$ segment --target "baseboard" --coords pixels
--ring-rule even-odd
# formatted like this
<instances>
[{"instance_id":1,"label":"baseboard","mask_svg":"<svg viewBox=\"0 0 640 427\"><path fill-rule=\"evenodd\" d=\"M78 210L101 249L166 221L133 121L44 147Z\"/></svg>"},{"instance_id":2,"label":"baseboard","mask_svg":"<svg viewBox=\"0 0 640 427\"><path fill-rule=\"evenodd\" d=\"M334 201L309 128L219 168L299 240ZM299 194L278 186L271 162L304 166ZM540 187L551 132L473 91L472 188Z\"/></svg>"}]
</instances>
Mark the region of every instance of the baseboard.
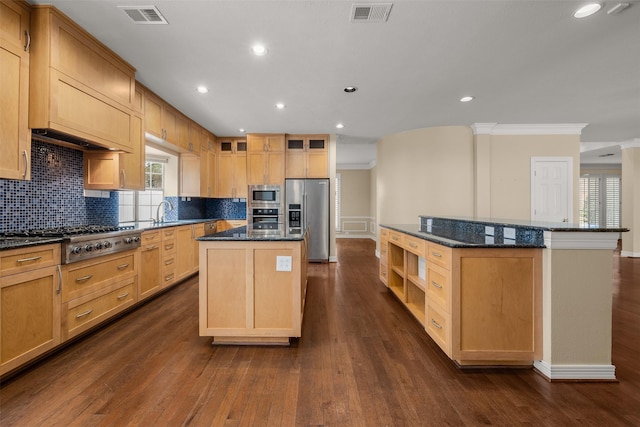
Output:
<instances>
[{"instance_id":1,"label":"baseboard","mask_svg":"<svg viewBox=\"0 0 640 427\"><path fill-rule=\"evenodd\" d=\"M365 238L373 240L376 240L376 236L372 234L336 234L336 239L343 238L356 238L360 239Z\"/></svg>"},{"instance_id":2,"label":"baseboard","mask_svg":"<svg viewBox=\"0 0 640 427\"><path fill-rule=\"evenodd\" d=\"M336 256L330 256L329 259L329 263L336 263L338 261Z\"/></svg>"},{"instance_id":3,"label":"baseboard","mask_svg":"<svg viewBox=\"0 0 640 427\"><path fill-rule=\"evenodd\" d=\"M380 258L380 253L378 249L376 249L375 252L375 256L378 258Z\"/></svg>"},{"instance_id":4,"label":"baseboard","mask_svg":"<svg viewBox=\"0 0 640 427\"><path fill-rule=\"evenodd\" d=\"M534 361L534 369L549 381L581 381L585 382L598 381L608 381L612 382L617 381L615 374L615 365L551 365L544 361Z\"/></svg>"},{"instance_id":5,"label":"baseboard","mask_svg":"<svg viewBox=\"0 0 640 427\"><path fill-rule=\"evenodd\" d=\"M636 258L640 257L640 252L636 253L636 252L625 251L621 251L621 254L619 254L623 257L627 257Z\"/></svg>"}]
</instances>

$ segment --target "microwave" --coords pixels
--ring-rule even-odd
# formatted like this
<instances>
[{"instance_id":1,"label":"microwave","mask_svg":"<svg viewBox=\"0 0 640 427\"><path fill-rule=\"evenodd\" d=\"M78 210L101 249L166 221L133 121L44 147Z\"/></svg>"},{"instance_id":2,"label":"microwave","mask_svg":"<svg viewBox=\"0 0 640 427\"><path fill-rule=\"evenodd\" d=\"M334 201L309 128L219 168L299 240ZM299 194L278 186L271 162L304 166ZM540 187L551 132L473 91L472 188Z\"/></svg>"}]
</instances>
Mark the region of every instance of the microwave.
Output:
<instances>
[{"instance_id":1,"label":"microwave","mask_svg":"<svg viewBox=\"0 0 640 427\"><path fill-rule=\"evenodd\" d=\"M259 207L278 208L282 208L282 186L278 185L249 185L248 191L247 208L250 209Z\"/></svg>"}]
</instances>

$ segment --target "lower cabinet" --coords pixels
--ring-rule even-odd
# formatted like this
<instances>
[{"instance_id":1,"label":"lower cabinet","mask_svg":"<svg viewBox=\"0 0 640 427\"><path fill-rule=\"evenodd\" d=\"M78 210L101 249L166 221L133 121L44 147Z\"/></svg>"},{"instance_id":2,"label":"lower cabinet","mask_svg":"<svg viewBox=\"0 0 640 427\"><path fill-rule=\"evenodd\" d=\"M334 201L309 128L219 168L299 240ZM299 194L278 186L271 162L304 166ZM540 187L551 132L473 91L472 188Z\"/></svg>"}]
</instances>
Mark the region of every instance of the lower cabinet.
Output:
<instances>
[{"instance_id":1,"label":"lower cabinet","mask_svg":"<svg viewBox=\"0 0 640 427\"><path fill-rule=\"evenodd\" d=\"M393 230L382 228L380 235L380 279L424 327L426 331L447 355L461 365L528 364L541 357L542 281L541 250L524 248L451 248Z\"/></svg>"},{"instance_id":2,"label":"lower cabinet","mask_svg":"<svg viewBox=\"0 0 640 427\"><path fill-rule=\"evenodd\" d=\"M161 250L162 264L161 276L162 282L162 288L165 288L174 284L177 280L177 273L176 275L178 258L177 253L177 227L172 227L168 228L161 229L162 239L162 252Z\"/></svg>"},{"instance_id":3,"label":"lower cabinet","mask_svg":"<svg viewBox=\"0 0 640 427\"><path fill-rule=\"evenodd\" d=\"M139 251L136 249L65 265L62 269L63 282L62 299L62 336L63 340L71 338L93 327L119 312L135 304L138 299L138 273Z\"/></svg>"},{"instance_id":4,"label":"lower cabinet","mask_svg":"<svg viewBox=\"0 0 640 427\"><path fill-rule=\"evenodd\" d=\"M0 252L0 375L9 372L60 344L61 340L60 320L61 312L60 285L60 244L54 244Z\"/></svg>"},{"instance_id":5,"label":"lower cabinet","mask_svg":"<svg viewBox=\"0 0 640 427\"><path fill-rule=\"evenodd\" d=\"M216 231L219 232L229 230L234 228L246 226L248 221L244 220L219 220L217 221L216 222Z\"/></svg>"},{"instance_id":6,"label":"lower cabinet","mask_svg":"<svg viewBox=\"0 0 640 427\"><path fill-rule=\"evenodd\" d=\"M161 246L162 238L160 230L144 231L141 236L140 259L140 273L138 283L138 296L139 300L145 299L159 291L162 287L163 282L161 276L162 272L161 265Z\"/></svg>"}]
</instances>

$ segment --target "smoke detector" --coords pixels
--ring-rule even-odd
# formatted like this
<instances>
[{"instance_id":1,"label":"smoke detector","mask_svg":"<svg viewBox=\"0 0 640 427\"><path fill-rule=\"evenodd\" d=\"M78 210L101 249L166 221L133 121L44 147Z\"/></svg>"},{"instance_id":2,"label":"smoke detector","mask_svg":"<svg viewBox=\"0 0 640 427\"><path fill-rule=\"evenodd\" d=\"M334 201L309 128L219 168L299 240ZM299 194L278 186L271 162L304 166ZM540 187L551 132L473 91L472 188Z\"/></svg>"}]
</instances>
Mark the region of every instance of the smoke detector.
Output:
<instances>
[{"instance_id":1,"label":"smoke detector","mask_svg":"<svg viewBox=\"0 0 640 427\"><path fill-rule=\"evenodd\" d=\"M137 24L168 24L167 20L163 16L156 6L117 6L121 9Z\"/></svg>"},{"instance_id":2,"label":"smoke detector","mask_svg":"<svg viewBox=\"0 0 640 427\"><path fill-rule=\"evenodd\" d=\"M375 23L386 22L390 13L392 3L364 3L362 4L353 4L351 10L350 22L362 22Z\"/></svg>"}]
</instances>

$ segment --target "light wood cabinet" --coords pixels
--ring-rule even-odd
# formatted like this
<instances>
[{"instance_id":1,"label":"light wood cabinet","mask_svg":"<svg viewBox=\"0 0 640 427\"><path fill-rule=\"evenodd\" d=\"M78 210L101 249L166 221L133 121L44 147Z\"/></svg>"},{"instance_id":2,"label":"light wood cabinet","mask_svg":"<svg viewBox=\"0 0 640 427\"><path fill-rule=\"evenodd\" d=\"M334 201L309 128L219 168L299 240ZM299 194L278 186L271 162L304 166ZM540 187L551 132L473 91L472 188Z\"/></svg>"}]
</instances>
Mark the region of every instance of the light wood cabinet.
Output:
<instances>
[{"instance_id":1,"label":"light wood cabinet","mask_svg":"<svg viewBox=\"0 0 640 427\"><path fill-rule=\"evenodd\" d=\"M129 152L133 151L132 130L134 123L135 69L55 8L44 5L35 5L31 13L31 56L29 97L29 127L33 129L48 129L90 141L107 148L112 148Z\"/></svg>"},{"instance_id":2,"label":"light wood cabinet","mask_svg":"<svg viewBox=\"0 0 640 427\"><path fill-rule=\"evenodd\" d=\"M213 142L216 137L203 130L204 135L201 135L193 139L199 142L206 141L198 149L191 152L180 155L180 165L179 192L180 196L193 197L213 197L215 193L215 179L216 157L215 145Z\"/></svg>"},{"instance_id":3,"label":"light wood cabinet","mask_svg":"<svg viewBox=\"0 0 640 427\"><path fill-rule=\"evenodd\" d=\"M407 234L381 227L380 238L380 279L424 327L426 331L448 356L462 365L528 364L541 357L541 290L542 286L541 249L477 248L451 248Z\"/></svg>"},{"instance_id":4,"label":"light wood cabinet","mask_svg":"<svg viewBox=\"0 0 640 427\"><path fill-rule=\"evenodd\" d=\"M161 254L163 262L162 263L162 287L165 288L174 284L177 280L176 270L178 261L177 250L177 227L163 228L161 232L162 236L162 249Z\"/></svg>"},{"instance_id":5,"label":"light wood cabinet","mask_svg":"<svg viewBox=\"0 0 640 427\"><path fill-rule=\"evenodd\" d=\"M75 336L95 326L136 303L138 299L138 288L137 281L138 277L139 251L135 249L62 266L63 287L62 292L62 333L65 340Z\"/></svg>"},{"instance_id":6,"label":"light wood cabinet","mask_svg":"<svg viewBox=\"0 0 640 427\"><path fill-rule=\"evenodd\" d=\"M247 139L247 185L284 185L285 175L285 136L282 134L248 134Z\"/></svg>"},{"instance_id":7,"label":"light wood cabinet","mask_svg":"<svg viewBox=\"0 0 640 427\"><path fill-rule=\"evenodd\" d=\"M197 152L200 146L190 142L193 136L190 132L190 127L195 124L183 115L176 109L149 90L145 88L144 99L144 128L146 137L153 142L160 144L174 150L180 152Z\"/></svg>"},{"instance_id":8,"label":"light wood cabinet","mask_svg":"<svg viewBox=\"0 0 640 427\"><path fill-rule=\"evenodd\" d=\"M286 178L328 178L328 135L286 135Z\"/></svg>"},{"instance_id":9,"label":"light wood cabinet","mask_svg":"<svg viewBox=\"0 0 640 427\"><path fill-rule=\"evenodd\" d=\"M216 139L214 135L204 130L203 131L200 137L200 193L201 197L212 197L216 196L216 184L217 152L215 143Z\"/></svg>"},{"instance_id":10,"label":"light wood cabinet","mask_svg":"<svg viewBox=\"0 0 640 427\"><path fill-rule=\"evenodd\" d=\"M201 156L190 153L185 154L180 154L179 159L179 195L183 197L200 197L201 191Z\"/></svg>"},{"instance_id":11,"label":"light wood cabinet","mask_svg":"<svg viewBox=\"0 0 640 427\"><path fill-rule=\"evenodd\" d=\"M0 178L30 180L31 138L31 131L28 124L29 93L30 27L30 10L27 2L7 0L0 0L0 75L2 79L0 86L0 97L2 104L0 111Z\"/></svg>"},{"instance_id":12,"label":"light wood cabinet","mask_svg":"<svg viewBox=\"0 0 640 427\"><path fill-rule=\"evenodd\" d=\"M162 238L160 230L144 231L141 236L140 259L140 275L138 283L138 299L142 300L158 292L162 287L163 282L161 276L162 270L161 263L162 259L161 254L161 248Z\"/></svg>"},{"instance_id":13,"label":"light wood cabinet","mask_svg":"<svg viewBox=\"0 0 640 427\"><path fill-rule=\"evenodd\" d=\"M219 137L217 143L217 161L216 182L217 188L216 193L217 197L224 198L246 198L248 189L247 184L247 141L243 138L239 138Z\"/></svg>"},{"instance_id":14,"label":"light wood cabinet","mask_svg":"<svg viewBox=\"0 0 640 427\"><path fill-rule=\"evenodd\" d=\"M229 230L235 228L242 227L247 225L247 221L245 220L220 220L216 221L216 232L219 232Z\"/></svg>"},{"instance_id":15,"label":"light wood cabinet","mask_svg":"<svg viewBox=\"0 0 640 427\"><path fill-rule=\"evenodd\" d=\"M61 313L60 286L60 245L57 244L10 250L0 252L0 312L1 316L0 329L0 375L9 372L58 345L61 341L60 317Z\"/></svg>"},{"instance_id":16,"label":"light wood cabinet","mask_svg":"<svg viewBox=\"0 0 640 427\"><path fill-rule=\"evenodd\" d=\"M188 225L184 226L176 227L177 238L176 236L177 246L177 251L176 280L180 280L192 274L193 273L194 255L194 247L193 242L195 238L194 235L194 229L192 225Z\"/></svg>"},{"instance_id":17,"label":"light wood cabinet","mask_svg":"<svg viewBox=\"0 0 640 427\"><path fill-rule=\"evenodd\" d=\"M288 343L290 337L300 337L307 281L301 267L306 263L306 240L298 241L263 242L247 241L212 241L200 242L201 269L200 273L199 328L201 336L213 336L214 343ZM279 257L288 257L291 262L291 269L277 268Z\"/></svg>"}]
</instances>

